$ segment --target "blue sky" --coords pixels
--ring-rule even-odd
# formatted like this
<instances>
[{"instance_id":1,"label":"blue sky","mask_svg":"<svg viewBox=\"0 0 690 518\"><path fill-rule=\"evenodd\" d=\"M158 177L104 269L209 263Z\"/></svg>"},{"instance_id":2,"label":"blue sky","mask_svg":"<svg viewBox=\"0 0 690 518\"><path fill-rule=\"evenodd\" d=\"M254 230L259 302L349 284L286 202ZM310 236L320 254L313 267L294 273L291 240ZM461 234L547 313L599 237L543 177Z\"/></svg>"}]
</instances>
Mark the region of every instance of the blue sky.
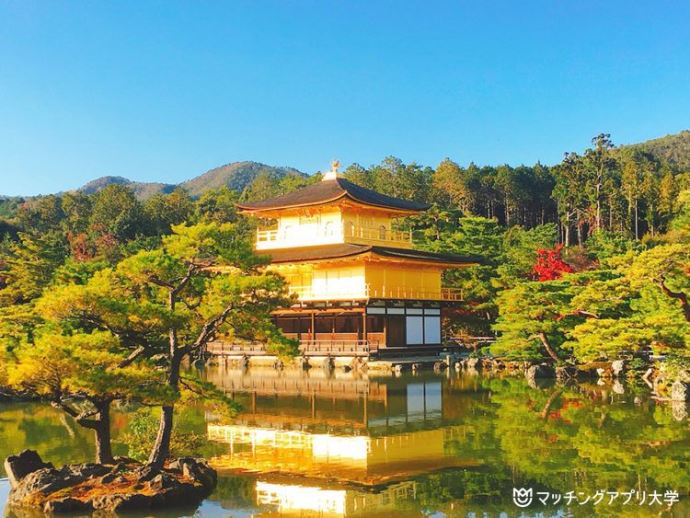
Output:
<instances>
[{"instance_id":1,"label":"blue sky","mask_svg":"<svg viewBox=\"0 0 690 518\"><path fill-rule=\"evenodd\" d=\"M582 150L596 132L610 132L615 143L630 143L690 128L690 2L670 1L414 1L148 1L89 2L0 0L0 194L46 193L73 188L101 175L121 175L135 180L177 182L233 160L254 160L276 165L290 165L310 173L327 167L332 158L369 165L391 155L430 166L447 156L462 163L557 163L565 150Z\"/></svg>"}]
</instances>

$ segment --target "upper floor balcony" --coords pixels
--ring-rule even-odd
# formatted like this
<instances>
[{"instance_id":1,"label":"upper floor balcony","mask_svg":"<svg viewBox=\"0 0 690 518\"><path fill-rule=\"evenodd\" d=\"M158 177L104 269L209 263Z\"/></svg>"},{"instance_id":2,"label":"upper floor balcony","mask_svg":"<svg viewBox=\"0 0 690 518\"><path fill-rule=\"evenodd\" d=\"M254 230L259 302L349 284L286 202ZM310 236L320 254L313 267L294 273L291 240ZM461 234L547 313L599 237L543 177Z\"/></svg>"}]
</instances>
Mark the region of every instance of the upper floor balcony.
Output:
<instances>
[{"instance_id":1,"label":"upper floor balcony","mask_svg":"<svg viewBox=\"0 0 690 518\"><path fill-rule=\"evenodd\" d=\"M403 286L378 286L368 283L354 283L350 285L343 285L327 286L316 284L305 286L288 286L289 292L296 295L299 301L305 302L316 301L334 301L380 299L432 300L437 301L463 301L463 293L461 289L455 288L443 288L437 289Z\"/></svg>"},{"instance_id":2,"label":"upper floor balcony","mask_svg":"<svg viewBox=\"0 0 690 518\"><path fill-rule=\"evenodd\" d=\"M404 248L412 248L412 231L405 231L393 230L384 225L376 227L369 227L356 225L350 222L340 222L330 221L323 225L287 226L276 228L261 228L257 230L256 239L256 250L265 250L344 243L366 244Z\"/></svg>"}]
</instances>

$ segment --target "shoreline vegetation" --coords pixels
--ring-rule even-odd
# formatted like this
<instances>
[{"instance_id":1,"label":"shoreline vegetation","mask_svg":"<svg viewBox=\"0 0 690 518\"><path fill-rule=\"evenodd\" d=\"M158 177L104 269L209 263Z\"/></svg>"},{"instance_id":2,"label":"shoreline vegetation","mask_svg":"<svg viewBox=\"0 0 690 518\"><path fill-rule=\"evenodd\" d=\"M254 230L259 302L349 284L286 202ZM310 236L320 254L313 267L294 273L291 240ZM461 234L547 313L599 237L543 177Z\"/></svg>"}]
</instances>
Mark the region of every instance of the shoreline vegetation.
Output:
<instances>
[{"instance_id":1,"label":"shoreline vegetation","mask_svg":"<svg viewBox=\"0 0 690 518\"><path fill-rule=\"evenodd\" d=\"M0 202L0 345L0 388L0 393L43 399L94 434L96 465L115 465L111 442L111 405L132 404L161 410L143 466L160 475L174 456L175 417L187 404L203 405L230 420L238 406L218 389L181 366L198 358L208 342L215 339L266 343L269 351L282 359L298 355L298 344L286 338L269 318L273 310L291 301L286 280L266 270L267 258L255 255L252 244L257 223L237 214L235 203L289 192L321 177L259 175L239 192L224 187L193 198L181 188L140 201L127 186L112 184L93 194L75 192L34 198L21 204ZM650 384L660 398L690 397L690 171L640 148L615 148L608 134L599 134L583 154L570 153L556 166L461 167L447 158L435 169L390 158L368 169L353 163L343 174L354 182L392 196L434 204L425 214L399 221L399 230L410 230L420 249L482 257L480 266L446 272L445 285L463 290L465 303L444 324L446 336L461 344L476 336L496 336L495 342L469 350L457 368L509 369L518 364L529 378L583 376L584 366L600 365L598 377L638 376Z\"/></svg>"}]
</instances>

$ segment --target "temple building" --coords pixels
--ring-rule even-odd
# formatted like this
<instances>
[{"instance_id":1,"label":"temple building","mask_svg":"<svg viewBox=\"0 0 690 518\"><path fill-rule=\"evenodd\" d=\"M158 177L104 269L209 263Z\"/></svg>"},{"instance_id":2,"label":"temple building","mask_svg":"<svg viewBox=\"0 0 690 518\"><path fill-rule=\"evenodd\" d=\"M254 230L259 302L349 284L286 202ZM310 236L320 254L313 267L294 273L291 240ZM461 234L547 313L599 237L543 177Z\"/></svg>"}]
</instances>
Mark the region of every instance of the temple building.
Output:
<instances>
[{"instance_id":1,"label":"temple building","mask_svg":"<svg viewBox=\"0 0 690 518\"><path fill-rule=\"evenodd\" d=\"M429 208L426 204L391 197L357 185L339 176L335 161L332 170L325 174L322 181L291 193L262 201L237 205L242 213L259 218L267 224L257 230L255 251L271 257L271 267L288 280L290 292L296 295L295 303L274 313L276 322L286 335L299 340L302 353L349 356L400 356L438 352L443 343L441 320L445 309L460 302L463 296L458 290L442 287L442 274L445 269L466 267L476 264L476 260L460 256L414 250L411 232L396 229L396 220L421 213Z\"/></svg>"}]
</instances>

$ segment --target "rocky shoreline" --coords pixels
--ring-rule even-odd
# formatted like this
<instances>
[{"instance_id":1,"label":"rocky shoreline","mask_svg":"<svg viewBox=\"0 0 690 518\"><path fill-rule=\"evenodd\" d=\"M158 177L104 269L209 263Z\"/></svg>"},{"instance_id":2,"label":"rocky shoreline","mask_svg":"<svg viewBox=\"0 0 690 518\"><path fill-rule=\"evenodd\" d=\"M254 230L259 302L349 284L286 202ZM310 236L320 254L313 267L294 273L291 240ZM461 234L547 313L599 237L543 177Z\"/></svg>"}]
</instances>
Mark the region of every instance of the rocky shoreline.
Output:
<instances>
[{"instance_id":1,"label":"rocky shoreline","mask_svg":"<svg viewBox=\"0 0 690 518\"><path fill-rule=\"evenodd\" d=\"M56 469L51 463L45 463L35 451L26 450L5 460L5 469L10 483L9 516L16 518L27 518L51 513L104 511L111 512L155 509L173 506L198 504L213 491L217 482L216 472L203 459L181 458L168 463L160 470L128 458L120 457L111 465L91 463L68 465Z\"/></svg>"},{"instance_id":2,"label":"rocky shoreline","mask_svg":"<svg viewBox=\"0 0 690 518\"><path fill-rule=\"evenodd\" d=\"M690 374L685 372L673 377L668 376L656 366L649 364L642 370L632 369L629 363L624 360L617 360L610 362L595 362L587 364L569 365L556 365L552 362L509 361L493 358L480 358L470 357L455 362L455 370L460 371L473 371L504 372L508 374L523 374L530 385L534 385L538 379L555 379L562 382L573 380L597 380L607 382L622 380L639 379L648 385L654 395L658 399L679 402L690 402Z\"/></svg>"},{"instance_id":3,"label":"rocky shoreline","mask_svg":"<svg viewBox=\"0 0 690 518\"><path fill-rule=\"evenodd\" d=\"M14 402L35 401L40 399L35 396L30 395L26 392L21 391L17 391L0 385L0 402Z\"/></svg>"}]
</instances>

